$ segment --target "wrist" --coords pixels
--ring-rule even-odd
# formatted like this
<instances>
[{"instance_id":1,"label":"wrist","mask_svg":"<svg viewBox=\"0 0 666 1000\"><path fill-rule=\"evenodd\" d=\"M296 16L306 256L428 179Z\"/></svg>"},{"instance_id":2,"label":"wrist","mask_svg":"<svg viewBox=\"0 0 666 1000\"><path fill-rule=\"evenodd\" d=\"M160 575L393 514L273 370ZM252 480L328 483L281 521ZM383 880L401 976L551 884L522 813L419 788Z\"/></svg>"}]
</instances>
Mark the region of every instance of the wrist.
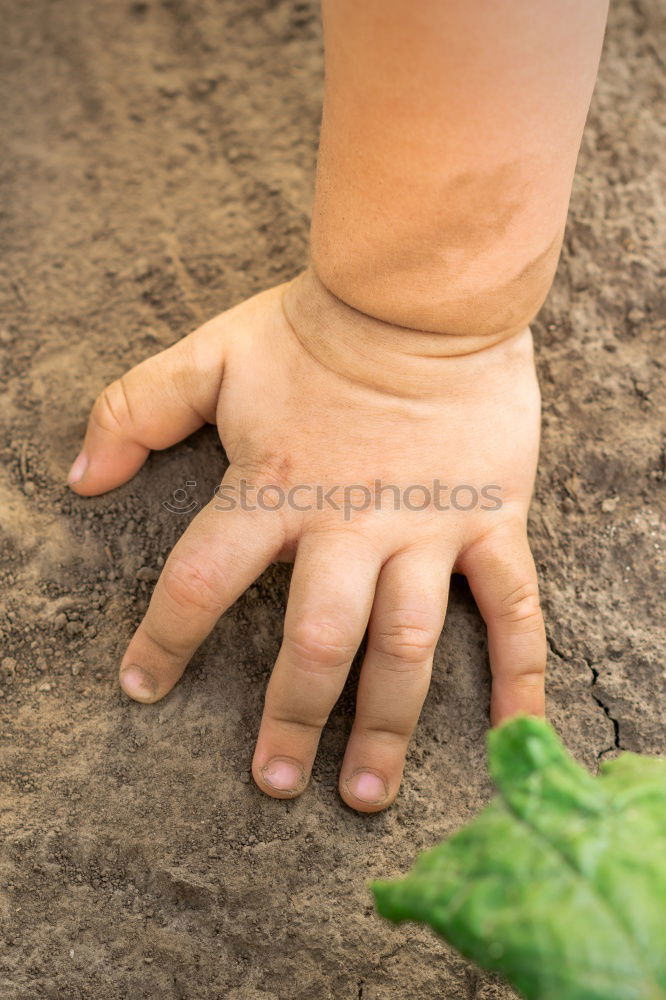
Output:
<instances>
[{"instance_id":1,"label":"wrist","mask_svg":"<svg viewBox=\"0 0 666 1000\"><path fill-rule=\"evenodd\" d=\"M338 298L359 311L393 325L438 334L445 338L444 350L449 354L469 353L512 336L529 326L541 308L552 285L562 244L562 230L553 237L535 233L522 237L519 246L499 244L482 254L469 247L438 249L434 246L416 253L401 250L402 242L396 235L396 249L384 259L376 259L366 246L358 247L353 236L349 243L332 241L326 227L314 217L312 236L312 266L324 286ZM460 258L455 267L448 258Z\"/></svg>"},{"instance_id":2,"label":"wrist","mask_svg":"<svg viewBox=\"0 0 666 1000\"><path fill-rule=\"evenodd\" d=\"M460 377L475 377L501 363L532 363L532 339L528 326L508 333L458 335L416 328L389 322L358 309L339 298L327 287L312 265L282 289L282 306L288 322L303 347L325 367L352 381L385 392L421 398L453 389Z\"/></svg>"}]
</instances>

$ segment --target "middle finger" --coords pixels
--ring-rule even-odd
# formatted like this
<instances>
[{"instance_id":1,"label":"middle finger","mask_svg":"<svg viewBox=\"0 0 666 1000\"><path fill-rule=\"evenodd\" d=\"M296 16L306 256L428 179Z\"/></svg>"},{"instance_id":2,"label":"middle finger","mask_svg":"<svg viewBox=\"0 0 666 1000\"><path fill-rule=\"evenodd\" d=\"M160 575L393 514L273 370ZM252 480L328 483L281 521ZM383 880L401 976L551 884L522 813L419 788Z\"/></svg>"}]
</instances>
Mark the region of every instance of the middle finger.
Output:
<instances>
[{"instance_id":1,"label":"middle finger","mask_svg":"<svg viewBox=\"0 0 666 1000\"><path fill-rule=\"evenodd\" d=\"M284 638L267 690L264 711L253 762L253 775L260 788L275 797L290 797L300 793L307 783L322 729L343 688L351 663L363 637L372 605L381 556L371 542L350 531L330 531L325 534L311 533L303 535L298 545L285 618Z\"/></svg>"}]
</instances>

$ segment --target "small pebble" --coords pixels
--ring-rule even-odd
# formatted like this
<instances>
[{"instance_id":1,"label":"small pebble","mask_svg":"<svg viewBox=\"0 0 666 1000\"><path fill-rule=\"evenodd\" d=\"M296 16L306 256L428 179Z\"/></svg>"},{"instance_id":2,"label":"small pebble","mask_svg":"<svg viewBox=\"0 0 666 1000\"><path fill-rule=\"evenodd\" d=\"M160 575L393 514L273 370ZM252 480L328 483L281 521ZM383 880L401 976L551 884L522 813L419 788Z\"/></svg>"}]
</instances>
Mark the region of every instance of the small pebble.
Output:
<instances>
[{"instance_id":1,"label":"small pebble","mask_svg":"<svg viewBox=\"0 0 666 1000\"><path fill-rule=\"evenodd\" d=\"M159 570L146 566L140 568L136 574L136 579L142 582L154 582L158 580L160 575Z\"/></svg>"}]
</instances>

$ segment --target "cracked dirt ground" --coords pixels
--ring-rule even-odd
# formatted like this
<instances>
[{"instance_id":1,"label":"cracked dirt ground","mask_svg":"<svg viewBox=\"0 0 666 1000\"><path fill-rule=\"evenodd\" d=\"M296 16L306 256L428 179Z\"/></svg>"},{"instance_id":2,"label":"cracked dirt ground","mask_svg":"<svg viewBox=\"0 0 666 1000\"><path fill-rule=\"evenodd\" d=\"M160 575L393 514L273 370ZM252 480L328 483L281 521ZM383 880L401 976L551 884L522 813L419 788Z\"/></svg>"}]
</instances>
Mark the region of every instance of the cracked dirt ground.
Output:
<instances>
[{"instance_id":1,"label":"cracked dirt ground","mask_svg":"<svg viewBox=\"0 0 666 1000\"><path fill-rule=\"evenodd\" d=\"M278 0L25 0L21 5L3 0L2 245L0 560L2 591L1 717L0 994L4 999L334 1000L509 1000L511 991L473 969L423 929L385 925L373 912L365 881L407 870L416 852L456 829L477 811L490 793L483 762L489 685L483 631L463 581L456 581L430 693L407 764L403 791L395 808L374 818L353 814L336 797L336 777L354 702L350 684L327 727L309 791L293 804L263 798L247 777L265 684L279 641L289 570L272 568L225 617L172 695L151 708L121 698L115 681L118 658L145 605L157 568L190 516L165 512L160 503L181 486L204 501L220 476L224 460L212 430L151 459L135 481L110 495L84 502L62 486L92 399L106 382L223 308L298 271L304 259L321 89L320 29L315 3ZM590 768L618 749L664 753L664 368L659 291L665 212L659 192L663 71L655 45L662 26L658 0L620 0L614 5L598 87L580 159L566 241L554 291L534 327L544 399L543 453L530 525L550 637L549 713L569 748Z\"/></svg>"}]
</instances>

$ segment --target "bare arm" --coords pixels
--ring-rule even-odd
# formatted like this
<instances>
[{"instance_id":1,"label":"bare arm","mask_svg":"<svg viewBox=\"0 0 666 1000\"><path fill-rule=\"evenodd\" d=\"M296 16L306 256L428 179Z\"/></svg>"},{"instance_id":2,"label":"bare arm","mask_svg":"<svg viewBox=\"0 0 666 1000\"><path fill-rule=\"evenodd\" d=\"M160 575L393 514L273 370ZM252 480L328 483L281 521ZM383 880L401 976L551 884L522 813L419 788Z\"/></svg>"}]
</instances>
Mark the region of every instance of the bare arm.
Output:
<instances>
[{"instance_id":1,"label":"bare arm","mask_svg":"<svg viewBox=\"0 0 666 1000\"><path fill-rule=\"evenodd\" d=\"M494 340L525 328L542 305L556 269L581 136L596 76L607 11L607 0L481 0L477 2L426 0L323 0L326 59L326 86L312 234L312 257L315 270L329 290L355 308L387 321L409 327Z\"/></svg>"}]
</instances>

